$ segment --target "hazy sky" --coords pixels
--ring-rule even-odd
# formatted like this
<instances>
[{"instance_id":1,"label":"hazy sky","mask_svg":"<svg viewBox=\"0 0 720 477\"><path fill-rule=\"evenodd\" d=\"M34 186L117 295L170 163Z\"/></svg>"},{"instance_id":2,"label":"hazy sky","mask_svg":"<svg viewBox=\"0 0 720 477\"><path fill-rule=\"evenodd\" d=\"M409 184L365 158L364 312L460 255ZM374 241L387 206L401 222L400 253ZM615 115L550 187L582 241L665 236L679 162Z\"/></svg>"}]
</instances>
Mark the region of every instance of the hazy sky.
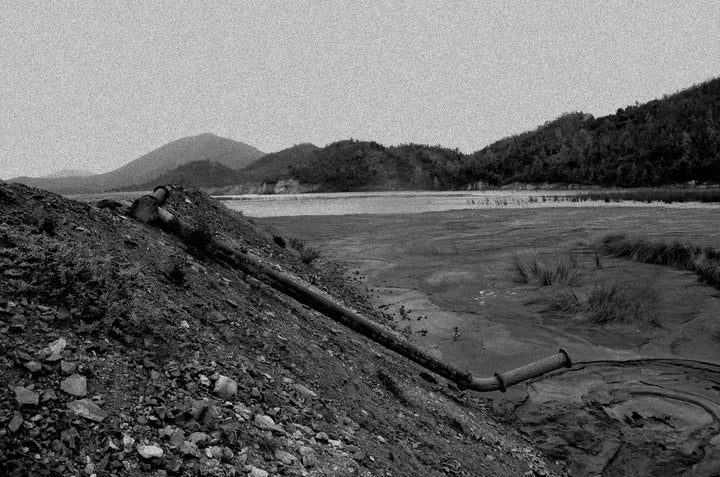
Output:
<instances>
[{"instance_id":1,"label":"hazy sky","mask_svg":"<svg viewBox=\"0 0 720 477\"><path fill-rule=\"evenodd\" d=\"M101 173L118 167L163 144L185 136L209 132L247 143L269 153L305 141L322 146L342 138L369 139L388 145L410 142L436 144L471 152L505 136L533 128L567 111L584 111L600 117L627 105L654 99L720 75L720 1L512 1L324 2L218 1L201 2L1 0L0 11L0 178L42 174L65 168L85 168Z\"/></svg>"}]
</instances>

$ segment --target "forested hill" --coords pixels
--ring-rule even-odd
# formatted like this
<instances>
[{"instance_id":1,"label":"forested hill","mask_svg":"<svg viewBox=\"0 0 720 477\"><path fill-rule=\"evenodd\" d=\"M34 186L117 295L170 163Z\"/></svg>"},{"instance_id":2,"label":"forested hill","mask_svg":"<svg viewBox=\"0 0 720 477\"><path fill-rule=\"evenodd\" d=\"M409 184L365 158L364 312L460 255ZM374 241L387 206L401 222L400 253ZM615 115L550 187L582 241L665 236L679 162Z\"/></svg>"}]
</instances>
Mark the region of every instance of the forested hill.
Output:
<instances>
[{"instance_id":1,"label":"forested hill","mask_svg":"<svg viewBox=\"0 0 720 477\"><path fill-rule=\"evenodd\" d=\"M532 131L500 140L473 154L461 154L456 150L410 144L396 147L385 147L373 142L341 141L320 149L307 151L295 161L288 160L279 168L274 168L266 179L271 182L281 178L292 178L307 183L319 184L321 190L333 191L411 189L455 189L478 185L499 186L513 182L589 184L611 186L655 186L693 181L700 183L720 183L720 79L715 79L661 99L620 109L615 114L598 118L582 113L568 113ZM262 158L253 165L257 179L258 165L263 164Z\"/></svg>"},{"instance_id":2,"label":"forested hill","mask_svg":"<svg viewBox=\"0 0 720 477\"><path fill-rule=\"evenodd\" d=\"M495 183L512 181L535 182L544 181L626 186L651 186L690 181L707 182L720 182L720 77L663 99L619 109L614 115L597 118L579 113L566 114L534 131L501 140L471 155L467 162L471 167L467 172L471 177Z\"/></svg>"}]
</instances>

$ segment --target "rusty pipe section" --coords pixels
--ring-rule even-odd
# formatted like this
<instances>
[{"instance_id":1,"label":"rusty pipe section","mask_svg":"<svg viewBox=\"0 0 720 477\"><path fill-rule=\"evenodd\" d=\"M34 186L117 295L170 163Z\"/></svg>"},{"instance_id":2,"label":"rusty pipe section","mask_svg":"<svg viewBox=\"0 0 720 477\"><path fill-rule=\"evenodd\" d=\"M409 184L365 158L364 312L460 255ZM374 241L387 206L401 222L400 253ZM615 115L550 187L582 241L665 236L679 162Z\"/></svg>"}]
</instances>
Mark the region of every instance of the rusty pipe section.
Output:
<instances>
[{"instance_id":1,"label":"rusty pipe section","mask_svg":"<svg viewBox=\"0 0 720 477\"><path fill-rule=\"evenodd\" d=\"M156 186L152 193L145 195L135 200L132 205L130 211L130 215L138 220L147 223L153 223L157 221L158 210L165 202L169 196L170 193L168 188L164 186Z\"/></svg>"},{"instance_id":2,"label":"rusty pipe section","mask_svg":"<svg viewBox=\"0 0 720 477\"><path fill-rule=\"evenodd\" d=\"M572 364L569 354L562 349L556 354L522 367L486 378L473 377L470 373L459 370L441 361L375 322L340 304L327 294L269 266L224 242L215 241L215 250L221 259L272 287L319 312L443 377L457 384L459 388L483 392L498 390L504 392L507 387L563 367L571 368ZM138 199L131 207L130 214L139 220L149 223L157 223L175 230L190 230L189 225L180 220L177 214L173 214L158 206L160 198L154 194L160 188L156 188L150 200L145 196ZM164 192L159 192L164 201L169 193L163 186ZM154 207L153 211L149 214L145 207ZM143 201L142 206L136 206L137 201Z\"/></svg>"}]
</instances>

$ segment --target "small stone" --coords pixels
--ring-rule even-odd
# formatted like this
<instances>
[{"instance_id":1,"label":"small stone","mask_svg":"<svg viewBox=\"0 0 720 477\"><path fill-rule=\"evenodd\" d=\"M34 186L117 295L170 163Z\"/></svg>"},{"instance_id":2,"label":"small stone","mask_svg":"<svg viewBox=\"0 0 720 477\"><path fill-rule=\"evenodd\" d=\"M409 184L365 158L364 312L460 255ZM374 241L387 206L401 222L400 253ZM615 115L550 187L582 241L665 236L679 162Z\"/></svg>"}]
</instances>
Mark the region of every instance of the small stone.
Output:
<instances>
[{"instance_id":1,"label":"small stone","mask_svg":"<svg viewBox=\"0 0 720 477\"><path fill-rule=\"evenodd\" d=\"M236 398L237 393L237 383L232 379L225 376L220 375L217 380L213 392L223 398L228 400Z\"/></svg>"},{"instance_id":2,"label":"small stone","mask_svg":"<svg viewBox=\"0 0 720 477\"><path fill-rule=\"evenodd\" d=\"M83 397L87 395L87 385L85 377L77 374L73 374L61 382L60 386L61 390L62 390L69 394L80 397Z\"/></svg>"},{"instance_id":3,"label":"small stone","mask_svg":"<svg viewBox=\"0 0 720 477\"><path fill-rule=\"evenodd\" d=\"M169 471L175 474L178 474L183 464L181 459L177 458L171 458L173 459L166 460L164 464L165 468Z\"/></svg>"},{"instance_id":4,"label":"small stone","mask_svg":"<svg viewBox=\"0 0 720 477\"><path fill-rule=\"evenodd\" d=\"M210 436L203 432L194 432L189 435L188 440L194 444L199 445L197 446L202 446L209 442Z\"/></svg>"},{"instance_id":5,"label":"small stone","mask_svg":"<svg viewBox=\"0 0 720 477\"><path fill-rule=\"evenodd\" d=\"M234 458L234 454L232 450L231 449L227 447L223 447L222 452L222 460L226 462L232 462Z\"/></svg>"},{"instance_id":6,"label":"small stone","mask_svg":"<svg viewBox=\"0 0 720 477\"><path fill-rule=\"evenodd\" d=\"M387 441L383 436L379 435L376 436L376 437L378 441L384 444L388 442Z\"/></svg>"},{"instance_id":7,"label":"small stone","mask_svg":"<svg viewBox=\"0 0 720 477\"><path fill-rule=\"evenodd\" d=\"M179 448L180 448L185 440L185 438L184 431L178 429L178 430L173 431L171 435L170 436L169 443L172 447Z\"/></svg>"},{"instance_id":8,"label":"small stone","mask_svg":"<svg viewBox=\"0 0 720 477\"><path fill-rule=\"evenodd\" d=\"M323 443L328 442L329 438L327 434L323 432L320 432L316 434L315 438L318 442L322 442Z\"/></svg>"},{"instance_id":9,"label":"small stone","mask_svg":"<svg viewBox=\"0 0 720 477\"><path fill-rule=\"evenodd\" d=\"M304 386L300 384L296 384L295 389L303 396L307 398L316 398L317 394L311 390Z\"/></svg>"},{"instance_id":10,"label":"small stone","mask_svg":"<svg viewBox=\"0 0 720 477\"><path fill-rule=\"evenodd\" d=\"M162 448L156 445L138 445L137 450L141 457L146 459L157 458L162 458L164 452Z\"/></svg>"},{"instance_id":11,"label":"small stone","mask_svg":"<svg viewBox=\"0 0 720 477\"><path fill-rule=\"evenodd\" d=\"M189 329L190 327L187 321L185 320L181 320L179 327L182 329Z\"/></svg>"},{"instance_id":12,"label":"small stone","mask_svg":"<svg viewBox=\"0 0 720 477\"><path fill-rule=\"evenodd\" d=\"M135 439L130 436L126 434L124 434L122 439L124 452L130 452L134 443L135 443Z\"/></svg>"},{"instance_id":13,"label":"small stone","mask_svg":"<svg viewBox=\"0 0 720 477\"><path fill-rule=\"evenodd\" d=\"M258 468L254 466L251 466L250 472L248 473L248 477L267 477L269 476L268 472L262 469Z\"/></svg>"},{"instance_id":14,"label":"small stone","mask_svg":"<svg viewBox=\"0 0 720 477\"><path fill-rule=\"evenodd\" d=\"M222 448L218 446L210 446L205 449L205 454L208 458L212 459L221 460L223 453Z\"/></svg>"},{"instance_id":15,"label":"small stone","mask_svg":"<svg viewBox=\"0 0 720 477\"><path fill-rule=\"evenodd\" d=\"M49 346L42 350L41 355L46 361L52 361L52 362L60 360L62 351L66 348L67 342L65 339L61 337L49 344Z\"/></svg>"},{"instance_id":16,"label":"small stone","mask_svg":"<svg viewBox=\"0 0 720 477\"><path fill-rule=\"evenodd\" d=\"M327 441L330 446L337 448L342 448L343 446L343 444L341 440L337 440L329 439Z\"/></svg>"},{"instance_id":17,"label":"small stone","mask_svg":"<svg viewBox=\"0 0 720 477\"><path fill-rule=\"evenodd\" d=\"M67 403L67 407L82 417L98 422L102 422L108 415L108 413L104 411L96 404L91 400L86 398L86 399L77 400Z\"/></svg>"},{"instance_id":18,"label":"small stone","mask_svg":"<svg viewBox=\"0 0 720 477\"><path fill-rule=\"evenodd\" d=\"M17 402L21 405L31 405L35 406L39 404L39 395L36 393L22 386L18 386L13 389L16 395Z\"/></svg>"},{"instance_id":19,"label":"small stone","mask_svg":"<svg viewBox=\"0 0 720 477\"><path fill-rule=\"evenodd\" d=\"M254 398L260 398L262 395L257 387L253 387L251 391L251 396Z\"/></svg>"},{"instance_id":20,"label":"small stone","mask_svg":"<svg viewBox=\"0 0 720 477\"><path fill-rule=\"evenodd\" d=\"M40 371L42 368L42 366L40 362L34 360L23 363L23 365L26 369L32 373L36 373Z\"/></svg>"},{"instance_id":21,"label":"small stone","mask_svg":"<svg viewBox=\"0 0 720 477\"><path fill-rule=\"evenodd\" d=\"M275 451L274 455L276 459L286 465L291 465L296 459L296 457L290 453L279 449Z\"/></svg>"},{"instance_id":22,"label":"small stone","mask_svg":"<svg viewBox=\"0 0 720 477\"><path fill-rule=\"evenodd\" d=\"M303 466L308 467L312 467L317 465L318 460L316 455L312 448L305 446L300 446L299 450L302 457L302 462Z\"/></svg>"},{"instance_id":23,"label":"small stone","mask_svg":"<svg viewBox=\"0 0 720 477\"><path fill-rule=\"evenodd\" d=\"M141 415L136 418L136 422L140 425L147 425L148 421L148 420L146 417Z\"/></svg>"},{"instance_id":24,"label":"small stone","mask_svg":"<svg viewBox=\"0 0 720 477\"><path fill-rule=\"evenodd\" d=\"M190 441L185 441L179 446L179 451L181 455L186 456L197 458L201 458L201 453L197 445Z\"/></svg>"},{"instance_id":25,"label":"small stone","mask_svg":"<svg viewBox=\"0 0 720 477\"><path fill-rule=\"evenodd\" d=\"M69 361L61 360L61 370L62 374L67 375L69 375L75 372L78 366L78 363Z\"/></svg>"},{"instance_id":26,"label":"small stone","mask_svg":"<svg viewBox=\"0 0 720 477\"><path fill-rule=\"evenodd\" d=\"M284 430L277 425L275 423L272 418L266 415L257 414L254 419L255 426L263 430L268 430L277 432L284 433Z\"/></svg>"},{"instance_id":27,"label":"small stone","mask_svg":"<svg viewBox=\"0 0 720 477\"><path fill-rule=\"evenodd\" d=\"M57 396L54 390L50 389L43 392L40 397L41 402L44 402L57 399Z\"/></svg>"},{"instance_id":28,"label":"small stone","mask_svg":"<svg viewBox=\"0 0 720 477\"><path fill-rule=\"evenodd\" d=\"M8 424L8 427L10 431L14 433L17 432L20 427L23 423L23 418L21 414L17 412L15 412L13 416L13 417Z\"/></svg>"}]
</instances>

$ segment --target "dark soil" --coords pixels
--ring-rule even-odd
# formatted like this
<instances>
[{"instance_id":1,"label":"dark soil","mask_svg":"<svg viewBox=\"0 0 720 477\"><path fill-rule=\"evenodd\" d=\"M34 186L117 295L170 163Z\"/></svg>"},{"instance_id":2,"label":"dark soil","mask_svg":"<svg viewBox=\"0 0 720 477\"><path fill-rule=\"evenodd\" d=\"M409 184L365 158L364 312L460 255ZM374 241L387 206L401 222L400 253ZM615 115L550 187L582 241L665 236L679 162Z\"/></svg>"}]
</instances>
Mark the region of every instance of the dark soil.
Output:
<instances>
[{"instance_id":1,"label":"dark soil","mask_svg":"<svg viewBox=\"0 0 720 477\"><path fill-rule=\"evenodd\" d=\"M422 369L212 257L202 238L212 236L231 243L269 264L318 287L371 318L384 321L343 278L343 269L319 257L308 258L287 245L293 241L276 239L202 193L175 191L167 207L199 226L200 233L189 244L164 231L127 218L125 208L110 201L86 204L20 185L0 183L0 475L157 475L468 475L552 475L563 471L528 444L516 431L493 420L487 402L444 383L440 378L418 379Z\"/></svg>"}]
</instances>

